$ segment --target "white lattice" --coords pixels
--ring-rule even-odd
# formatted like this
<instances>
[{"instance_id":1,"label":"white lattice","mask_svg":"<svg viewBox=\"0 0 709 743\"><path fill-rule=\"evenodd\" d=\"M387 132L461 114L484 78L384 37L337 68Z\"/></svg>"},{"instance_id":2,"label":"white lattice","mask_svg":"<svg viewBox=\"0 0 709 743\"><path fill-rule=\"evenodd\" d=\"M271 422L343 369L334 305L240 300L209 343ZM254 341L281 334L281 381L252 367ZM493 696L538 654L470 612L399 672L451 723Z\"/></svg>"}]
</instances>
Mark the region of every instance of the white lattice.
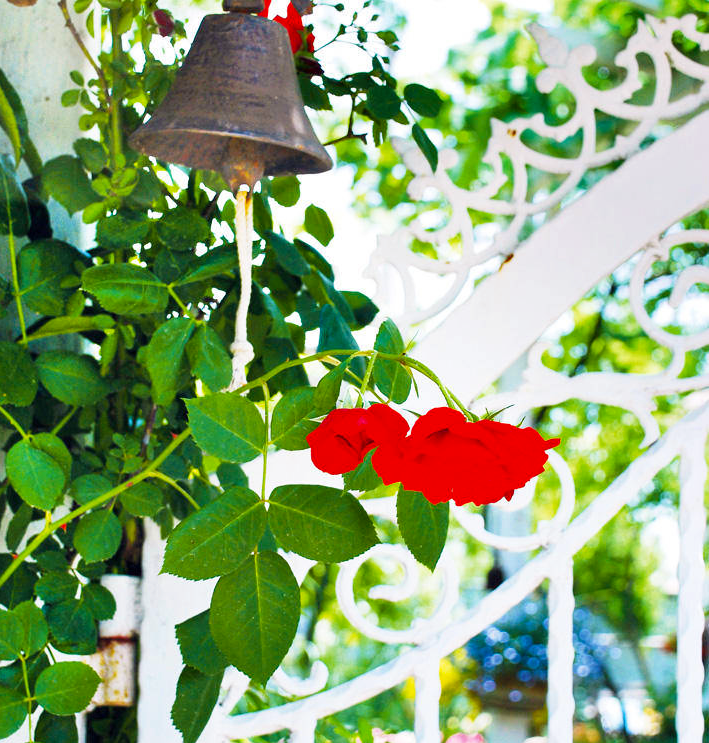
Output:
<instances>
[{"instance_id":1,"label":"white lattice","mask_svg":"<svg viewBox=\"0 0 709 743\"><path fill-rule=\"evenodd\" d=\"M569 378L542 365L542 345L534 348L520 389L479 399L478 408L499 409L513 402L516 412L576 399L621 407L636 415L644 430L646 450L573 521L576 496L572 474L563 458L551 451L550 464L561 485L561 499L555 515L526 536L505 537L489 532L480 514L455 506L451 514L471 537L499 550L539 552L514 575L470 609L460 602L458 557L447 546L435 574L440 584L436 609L404 629L393 630L376 624L355 599L354 584L358 571L367 560L395 562L404 571L401 583L371 588L369 598L403 602L419 592L418 572L409 552L396 545L380 545L340 567L336 589L340 609L353 628L364 637L400 648L397 657L349 681L327 689L329 670L318 660L307 679L292 678L279 668L272 683L285 694L304 698L272 709L230 717L230 713L247 688L247 678L232 669L224 678L224 693L200 741L211 743L287 731L293 743L312 743L317 720L365 701L414 677L416 692L414 728L418 743L439 743L439 661L491 625L548 579L549 629L548 742L571 743L574 705L572 681L573 556L659 472L676 458L680 458L680 585L678 619L678 690L677 723L679 743L700 743L702 736L701 696L703 677L701 659L704 520L703 495L707 472L704 449L709 429L709 404L701 393L684 397L687 414L662 436L653 414L656 396L697 391L709 387L709 374L681 378L686 353L709 343L709 329L686 337L666 332L647 312L642 298L646 274L653 263L666 257L673 246L688 242L709 244L709 231L689 230L657 235L709 199L706 146L707 113L630 159L660 120L688 115L709 99L709 71L681 54L671 43L675 30L709 49L709 35L696 33L696 17L646 21L615 60L628 71L625 81L613 90L599 91L586 84L580 69L593 61L595 52L587 45L571 51L537 25L530 29L549 68L540 74L537 86L546 93L562 82L578 101L573 117L560 127L548 127L540 116L494 126L486 160L493 172L489 184L472 193L456 188L446 172L454 163L454 152L442 152L440 169L433 175L422 156L410 147L399 147L413 174L412 197L420 198L429 186L438 189L452 206L452 216L447 226L431 234L418 222L382 240L370 267L375 274L388 262L400 271L406 292L405 323L431 317L456 299L473 268L496 255L519 253L518 266L529 267L550 254L539 235L519 246L520 229L531 216L544 214L574 194L585 172L623 158L629 161L590 191L587 204L572 203L543 228L552 239L589 229L583 214L613 215L604 227L618 242L617 247L572 256L553 280L564 280L560 298L549 299L549 287L539 286L541 308L521 336L514 333L517 308L503 300L520 291L520 268L506 269L485 280L476 295L487 295L489 317L466 322L466 306L459 308L455 324L445 324L421 345L438 369L456 368L470 398L487 378L468 366L460 370L461 346L480 346L494 360L486 369L499 371L526 350L528 337L537 327L534 337L600 278L645 246L637 255L630 286L630 303L641 329L651 338L672 352L672 362L659 374L585 373ZM176 617L165 608L171 597L184 597L186 583L167 575L156 576L162 547L155 529L148 530L145 553L146 618L143 631L141 743L173 740L170 731L148 723L166 715L166 704L152 696L156 672L180 664L174 645L165 640ZM418 308L410 269L455 276L454 284L436 304ZM521 141L525 130L560 142L580 130L583 135L581 153L572 160L541 155ZM596 110L638 123L632 134L597 152ZM408 251L413 237L441 247L456 235L462 236L462 255L454 260L432 260ZM637 54L647 54L653 61L656 79L652 104L640 106L627 102L641 84ZM677 275L669 304L679 307L693 284L709 281L709 270L695 265ZM528 194L527 167L563 176L563 183L551 194ZM468 208L507 218L486 241L470 224ZM612 213L621 192L647 197L648 217L639 209L629 217ZM670 99L672 68L699 81L696 92L675 100ZM393 498L362 501L370 514L395 522ZM535 481L501 509L522 509L535 497ZM514 178L508 200L497 196L505 182L503 156L512 163ZM300 583L314 563L286 554ZM201 608L181 600L182 619ZM489 348L483 342L487 333L507 340ZM703 148L686 154L686 144L702 143ZM678 180L687 183L685 191L672 188ZM199 589L206 604L209 586ZM657 180L647 192L649 173Z\"/></svg>"}]
</instances>

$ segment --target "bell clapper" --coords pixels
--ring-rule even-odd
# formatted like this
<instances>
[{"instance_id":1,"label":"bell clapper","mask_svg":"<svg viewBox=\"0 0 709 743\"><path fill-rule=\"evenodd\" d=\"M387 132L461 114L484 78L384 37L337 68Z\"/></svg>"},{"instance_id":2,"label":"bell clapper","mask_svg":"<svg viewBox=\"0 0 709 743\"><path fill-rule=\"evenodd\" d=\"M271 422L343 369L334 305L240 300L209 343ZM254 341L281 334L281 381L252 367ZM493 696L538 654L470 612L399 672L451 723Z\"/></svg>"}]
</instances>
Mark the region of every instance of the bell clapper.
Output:
<instances>
[{"instance_id":1,"label":"bell clapper","mask_svg":"<svg viewBox=\"0 0 709 743\"><path fill-rule=\"evenodd\" d=\"M236 212L235 229L241 287L235 322L235 334L234 341L230 348L232 355L232 379L226 391L234 391L246 383L246 366L254 357L253 348L247 337L247 319L251 295L252 247L253 223L252 190L235 190L236 204Z\"/></svg>"}]
</instances>

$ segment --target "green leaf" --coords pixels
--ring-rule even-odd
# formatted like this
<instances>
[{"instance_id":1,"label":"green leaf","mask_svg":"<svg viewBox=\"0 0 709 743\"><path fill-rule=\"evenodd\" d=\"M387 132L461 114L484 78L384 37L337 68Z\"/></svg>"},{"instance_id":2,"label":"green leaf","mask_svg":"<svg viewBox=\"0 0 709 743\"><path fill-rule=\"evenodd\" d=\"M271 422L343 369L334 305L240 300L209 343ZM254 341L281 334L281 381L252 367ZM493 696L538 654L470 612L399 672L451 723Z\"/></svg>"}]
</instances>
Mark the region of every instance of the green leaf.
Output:
<instances>
[{"instance_id":1,"label":"green leaf","mask_svg":"<svg viewBox=\"0 0 709 743\"><path fill-rule=\"evenodd\" d=\"M69 107L77 104L79 99L80 90L75 88L76 89L65 90L61 95L60 99L61 105L65 107Z\"/></svg>"},{"instance_id":2,"label":"green leaf","mask_svg":"<svg viewBox=\"0 0 709 743\"><path fill-rule=\"evenodd\" d=\"M16 606L12 613L20 620L22 628L22 642L21 646L22 650L26 656L30 656L40 651L46 645L48 638L48 626L43 613L33 602L27 601Z\"/></svg>"},{"instance_id":3,"label":"green leaf","mask_svg":"<svg viewBox=\"0 0 709 743\"><path fill-rule=\"evenodd\" d=\"M354 325L353 329L360 329L370 324L374 319L379 311L379 308L365 295L360 292L346 291L339 292L349 306L354 317Z\"/></svg>"},{"instance_id":4,"label":"green leaf","mask_svg":"<svg viewBox=\"0 0 709 743\"><path fill-rule=\"evenodd\" d=\"M7 738L19 729L26 718L27 710L27 704L23 696L16 691L0 686L0 738Z\"/></svg>"},{"instance_id":5,"label":"green leaf","mask_svg":"<svg viewBox=\"0 0 709 743\"><path fill-rule=\"evenodd\" d=\"M34 507L44 510L52 510L63 491L66 479L62 468L58 462L45 452L35 447L29 441L23 440L14 444L7 454L5 464L8 478L13 487L24 501Z\"/></svg>"},{"instance_id":6,"label":"green leaf","mask_svg":"<svg viewBox=\"0 0 709 743\"><path fill-rule=\"evenodd\" d=\"M203 381L212 392L217 392L227 386L231 380L232 368L231 359L220 337L212 328L203 323L197 330L187 345L187 355L191 369L194 375Z\"/></svg>"},{"instance_id":7,"label":"green leaf","mask_svg":"<svg viewBox=\"0 0 709 743\"><path fill-rule=\"evenodd\" d=\"M446 541L449 518L449 503L443 503L432 505L420 492L406 491L401 488L397 497L397 520L400 532L409 550L416 559L432 571L435 569Z\"/></svg>"},{"instance_id":8,"label":"green leaf","mask_svg":"<svg viewBox=\"0 0 709 743\"><path fill-rule=\"evenodd\" d=\"M168 248L179 251L193 249L197 243L206 241L210 234L210 228L208 222L195 210L182 206L178 206L173 209L164 212L162 216L156 223L156 231L159 238Z\"/></svg>"},{"instance_id":9,"label":"green leaf","mask_svg":"<svg viewBox=\"0 0 709 743\"><path fill-rule=\"evenodd\" d=\"M7 235L11 233L16 237L26 235L30 226L30 219L26 195L15 174L15 170L8 155L0 155L0 234Z\"/></svg>"},{"instance_id":10,"label":"green leaf","mask_svg":"<svg viewBox=\"0 0 709 743\"><path fill-rule=\"evenodd\" d=\"M266 510L258 496L246 488L232 487L218 498L184 519L168 537L162 571L189 579L204 579L226 574L234 570L255 547L263 534L266 526Z\"/></svg>"},{"instance_id":11,"label":"green leaf","mask_svg":"<svg viewBox=\"0 0 709 743\"><path fill-rule=\"evenodd\" d=\"M320 332L317 352L333 349L345 349L360 350L358 345L348 326L334 307L328 304L323 306L320 313ZM362 358L357 358L350 362L352 369L360 378L364 376L365 366Z\"/></svg>"},{"instance_id":12,"label":"green leaf","mask_svg":"<svg viewBox=\"0 0 709 743\"><path fill-rule=\"evenodd\" d=\"M189 421L195 441L204 451L228 462L242 463L250 461L259 456L266 440L266 426L256 405L243 397L237 392L215 394L205 397L185 401L189 416Z\"/></svg>"},{"instance_id":13,"label":"green leaf","mask_svg":"<svg viewBox=\"0 0 709 743\"><path fill-rule=\"evenodd\" d=\"M224 462L218 466L216 473L220 484L225 489L232 486L248 487L248 479L240 465Z\"/></svg>"},{"instance_id":14,"label":"green leaf","mask_svg":"<svg viewBox=\"0 0 709 743\"><path fill-rule=\"evenodd\" d=\"M318 416L326 414L336 407L336 406L347 365L347 361L343 361L326 373L318 383L313 398L313 413Z\"/></svg>"},{"instance_id":15,"label":"green leaf","mask_svg":"<svg viewBox=\"0 0 709 743\"><path fill-rule=\"evenodd\" d=\"M298 276L303 276L308 274L311 270L309 265L302 257L293 243L287 240L283 236L271 231L266 231L265 236L268 245L273 252L277 261L286 272ZM317 207L308 207L315 210Z\"/></svg>"},{"instance_id":16,"label":"green leaf","mask_svg":"<svg viewBox=\"0 0 709 743\"><path fill-rule=\"evenodd\" d=\"M61 716L75 714L81 711L88 705L97 689L101 679L95 671L84 663L73 661L55 663L40 674L35 687L35 696L38 703L48 712Z\"/></svg>"},{"instance_id":17,"label":"green leaf","mask_svg":"<svg viewBox=\"0 0 709 743\"><path fill-rule=\"evenodd\" d=\"M30 405L33 401L37 392L38 384L36 372L30 356L26 349L14 343L4 341L0 341L0 404L4 405L9 404L24 407Z\"/></svg>"},{"instance_id":18,"label":"green leaf","mask_svg":"<svg viewBox=\"0 0 709 743\"><path fill-rule=\"evenodd\" d=\"M93 358L87 355L79 355L69 351L57 351L46 351L37 358L36 364L40 381L53 397L69 405L81 406L94 404L105 397L111 390L110 386L100 375L99 366Z\"/></svg>"},{"instance_id":19,"label":"green leaf","mask_svg":"<svg viewBox=\"0 0 709 743\"><path fill-rule=\"evenodd\" d=\"M209 611L207 610L190 618L176 626L176 635L184 663L207 675L214 675L222 673L228 662L216 645L210 631L209 624Z\"/></svg>"},{"instance_id":20,"label":"green leaf","mask_svg":"<svg viewBox=\"0 0 709 743\"><path fill-rule=\"evenodd\" d=\"M68 155L62 155L45 163L42 172L42 184L47 193L63 206L71 214L82 210L90 204L101 200L99 195L93 190L79 159Z\"/></svg>"},{"instance_id":21,"label":"green leaf","mask_svg":"<svg viewBox=\"0 0 709 743\"><path fill-rule=\"evenodd\" d=\"M197 282L206 281L216 276L232 271L238 263L236 246L231 243L214 248L203 255L194 259L185 275L174 282L177 287Z\"/></svg>"},{"instance_id":22,"label":"green leaf","mask_svg":"<svg viewBox=\"0 0 709 743\"><path fill-rule=\"evenodd\" d=\"M404 97L409 106L418 114L425 117L434 117L438 115L442 106L442 102L437 92L420 84L413 83L406 86L404 90Z\"/></svg>"},{"instance_id":23,"label":"green leaf","mask_svg":"<svg viewBox=\"0 0 709 743\"><path fill-rule=\"evenodd\" d=\"M382 485L383 483L380 477L373 468L371 462L373 452L368 452L362 462L353 470L343 475L344 486L349 490L362 491L362 492L372 490Z\"/></svg>"},{"instance_id":24,"label":"green leaf","mask_svg":"<svg viewBox=\"0 0 709 743\"><path fill-rule=\"evenodd\" d=\"M55 604L75 597L79 584L76 577L66 572L49 572L37 581L35 585L35 592L40 599L48 604Z\"/></svg>"},{"instance_id":25,"label":"green leaf","mask_svg":"<svg viewBox=\"0 0 709 743\"><path fill-rule=\"evenodd\" d=\"M66 446L60 438L53 434L45 432L33 435L32 442L35 447L43 451L55 460L61 467L67 482L70 478L72 463L72 457Z\"/></svg>"},{"instance_id":26,"label":"green leaf","mask_svg":"<svg viewBox=\"0 0 709 743\"><path fill-rule=\"evenodd\" d=\"M136 315L163 312L167 306L169 295L167 288L155 275L143 267L128 263L108 264L91 267L82 273L82 285L84 289L94 295L105 310L121 314Z\"/></svg>"},{"instance_id":27,"label":"green leaf","mask_svg":"<svg viewBox=\"0 0 709 743\"><path fill-rule=\"evenodd\" d=\"M297 76L301 94L305 106L315 110L331 110L332 108L327 92L321 87L312 82L312 80L305 75L301 74Z\"/></svg>"},{"instance_id":28,"label":"green leaf","mask_svg":"<svg viewBox=\"0 0 709 743\"><path fill-rule=\"evenodd\" d=\"M5 534L5 542L8 550L17 551L19 545L27 530L27 529L33 518L34 509L25 503L21 503L9 522Z\"/></svg>"},{"instance_id":29,"label":"green leaf","mask_svg":"<svg viewBox=\"0 0 709 743\"><path fill-rule=\"evenodd\" d=\"M300 197L300 184L298 178L294 176L286 176L271 179L270 184L270 195L280 205L286 207L294 206L298 201Z\"/></svg>"},{"instance_id":30,"label":"green leaf","mask_svg":"<svg viewBox=\"0 0 709 743\"><path fill-rule=\"evenodd\" d=\"M100 142L86 138L81 138L74 141L73 146L74 150L81 160L85 168L93 173L98 173L105 167L108 162L108 155L105 148Z\"/></svg>"},{"instance_id":31,"label":"green leaf","mask_svg":"<svg viewBox=\"0 0 709 743\"><path fill-rule=\"evenodd\" d=\"M379 542L371 520L357 499L349 493L333 488L315 485L286 485L275 488L269 499L268 523L279 543L285 548L307 558L324 562L341 562L357 556Z\"/></svg>"},{"instance_id":32,"label":"green leaf","mask_svg":"<svg viewBox=\"0 0 709 743\"><path fill-rule=\"evenodd\" d=\"M95 652L97 640L96 625L93 616L83 601L75 599L69 599L58 604L51 605L46 613L46 617L52 638L52 644L63 652L77 654L89 654Z\"/></svg>"},{"instance_id":33,"label":"green leaf","mask_svg":"<svg viewBox=\"0 0 709 743\"><path fill-rule=\"evenodd\" d=\"M395 403L403 403L408 399L412 384L412 378L402 363L394 360L379 359L375 361L373 372L374 381L378 389L387 397ZM399 330L392 320L388 319L381 324L375 340L374 349L383 353L400 355L404 353L405 346Z\"/></svg>"},{"instance_id":34,"label":"green leaf","mask_svg":"<svg viewBox=\"0 0 709 743\"><path fill-rule=\"evenodd\" d=\"M131 248L135 245L144 241L150 230L152 223L145 213L135 212L124 209L119 211L115 214L100 218L97 224L96 237L96 242L102 247L109 250L126 249Z\"/></svg>"},{"instance_id":35,"label":"green leaf","mask_svg":"<svg viewBox=\"0 0 709 743\"><path fill-rule=\"evenodd\" d=\"M0 603L8 608L13 608L20 603L31 599L33 595L33 590L37 575L33 572L23 562L9 578L0 588ZM14 558L9 554L0 554L0 570L5 571L12 562Z\"/></svg>"},{"instance_id":36,"label":"green leaf","mask_svg":"<svg viewBox=\"0 0 709 743\"><path fill-rule=\"evenodd\" d=\"M86 258L75 248L67 243L52 239L36 241L26 245L20 253L18 261L19 284L22 301L31 309L40 314L54 316L65 314L65 304L74 291L74 286L63 286L63 279L74 274L76 261L86 262Z\"/></svg>"},{"instance_id":37,"label":"green leaf","mask_svg":"<svg viewBox=\"0 0 709 743\"><path fill-rule=\"evenodd\" d=\"M106 478L97 474L87 474L76 478L71 484L69 492L70 496L80 505L85 505L112 489L111 482Z\"/></svg>"},{"instance_id":38,"label":"green leaf","mask_svg":"<svg viewBox=\"0 0 709 743\"><path fill-rule=\"evenodd\" d=\"M216 675L205 675L190 667L185 667L180 674L177 684L175 701L171 710L171 718L176 728L182 733L183 743L196 743L207 723L217 702L221 686L222 674Z\"/></svg>"},{"instance_id":39,"label":"green leaf","mask_svg":"<svg viewBox=\"0 0 709 743\"><path fill-rule=\"evenodd\" d=\"M412 128L412 135L414 140L430 165L432 171L435 172L438 165L438 153L437 149L424 130L419 124L414 124Z\"/></svg>"},{"instance_id":40,"label":"green leaf","mask_svg":"<svg viewBox=\"0 0 709 743\"><path fill-rule=\"evenodd\" d=\"M22 141L17 116L4 90L4 86L0 85L0 126L8 137L12 146L15 160L15 167L19 167L22 155Z\"/></svg>"},{"instance_id":41,"label":"green leaf","mask_svg":"<svg viewBox=\"0 0 709 743\"><path fill-rule=\"evenodd\" d=\"M72 316L56 317L51 319L46 322L35 331L28 335L28 340L37 340L43 338L54 336L85 332L93 330L100 330L104 331L115 326L115 320L108 315L101 314L92 316Z\"/></svg>"},{"instance_id":42,"label":"green leaf","mask_svg":"<svg viewBox=\"0 0 709 743\"><path fill-rule=\"evenodd\" d=\"M307 232L318 240L322 245L327 246L334 236L334 230L328 214L322 209L314 205L309 205L305 211L305 216L304 225Z\"/></svg>"},{"instance_id":43,"label":"green leaf","mask_svg":"<svg viewBox=\"0 0 709 743\"><path fill-rule=\"evenodd\" d=\"M97 583L88 583L82 587L81 599L84 603L96 621L105 621L110 619L114 616L116 609L116 601L109 589L102 585Z\"/></svg>"},{"instance_id":44,"label":"green leaf","mask_svg":"<svg viewBox=\"0 0 709 743\"><path fill-rule=\"evenodd\" d=\"M300 615L300 592L298 584L287 562L275 552L265 551L250 556L232 573L221 578L215 588L210 607L210 627L217 646L231 664L257 682L265 683L282 661L295 636Z\"/></svg>"},{"instance_id":45,"label":"green leaf","mask_svg":"<svg viewBox=\"0 0 709 743\"><path fill-rule=\"evenodd\" d=\"M82 516L75 530L73 540L74 546L79 553L87 563L102 561L112 557L117 551L120 545L122 537L122 528L119 520L112 511L103 508Z\"/></svg>"},{"instance_id":46,"label":"green leaf","mask_svg":"<svg viewBox=\"0 0 709 743\"><path fill-rule=\"evenodd\" d=\"M20 619L11 611L0 610L0 660L14 660L20 656L23 645L23 628Z\"/></svg>"},{"instance_id":47,"label":"green leaf","mask_svg":"<svg viewBox=\"0 0 709 743\"><path fill-rule=\"evenodd\" d=\"M35 732L35 739L44 743L78 743L78 731L75 719L69 716L63 717L54 716L44 710L39 718Z\"/></svg>"},{"instance_id":48,"label":"green leaf","mask_svg":"<svg viewBox=\"0 0 709 743\"><path fill-rule=\"evenodd\" d=\"M366 106L370 113L377 119L392 119L401 111L401 100L394 90L388 86L376 85L368 89Z\"/></svg>"},{"instance_id":49,"label":"green leaf","mask_svg":"<svg viewBox=\"0 0 709 743\"><path fill-rule=\"evenodd\" d=\"M152 517L162 507L164 499L162 491L154 484L146 481L142 481L133 485L121 493L120 500L125 509L134 516L141 517Z\"/></svg>"},{"instance_id":50,"label":"green leaf","mask_svg":"<svg viewBox=\"0 0 709 743\"><path fill-rule=\"evenodd\" d=\"M271 438L273 443L281 449L294 450L305 449L309 447L305 437L319 425L308 418L313 413L315 390L311 388L299 388L287 392L276 405L274 409L271 424Z\"/></svg>"},{"instance_id":51,"label":"green leaf","mask_svg":"<svg viewBox=\"0 0 709 743\"><path fill-rule=\"evenodd\" d=\"M155 404L168 406L172 401L185 380L181 379L185 364L185 349L195 327L195 322L191 318L180 317L169 319L159 327L153 335L146 349L145 364L152 382L153 397Z\"/></svg>"}]
</instances>

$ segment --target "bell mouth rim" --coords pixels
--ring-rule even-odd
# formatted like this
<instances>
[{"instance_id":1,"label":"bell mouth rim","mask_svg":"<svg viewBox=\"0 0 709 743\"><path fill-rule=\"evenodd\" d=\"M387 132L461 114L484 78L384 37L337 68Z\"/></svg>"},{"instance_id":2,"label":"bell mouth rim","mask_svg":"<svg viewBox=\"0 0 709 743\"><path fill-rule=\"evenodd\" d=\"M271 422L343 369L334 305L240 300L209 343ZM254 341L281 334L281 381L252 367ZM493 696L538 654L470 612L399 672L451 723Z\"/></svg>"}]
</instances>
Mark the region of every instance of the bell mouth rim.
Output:
<instances>
[{"instance_id":1,"label":"bell mouth rim","mask_svg":"<svg viewBox=\"0 0 709 743\"><path fill-rule=\"evenodd\" d=\"M226 139L237 137L251 142L273 147L279 147L308 158L307 169L300 169L296 171L281 169L274 169L265 164L263 176L300 175L315 174L330 171L334 166L334 162L322 144L317 142L322 152L314 152L306 147L289 142L242 132L236 133L210 130L194 127L173 127L161 129L159 133L150 131L150 119L145 125L131 134L128 139L130 145L146 155L192 168L217 170L222 171L227 159L217 167L210 167L192 164L179 160L161 156L153 146L143 148L142 140L151 139L162 134L196 134L209 137L216 137Z\"/></svg>"}]
</instances>

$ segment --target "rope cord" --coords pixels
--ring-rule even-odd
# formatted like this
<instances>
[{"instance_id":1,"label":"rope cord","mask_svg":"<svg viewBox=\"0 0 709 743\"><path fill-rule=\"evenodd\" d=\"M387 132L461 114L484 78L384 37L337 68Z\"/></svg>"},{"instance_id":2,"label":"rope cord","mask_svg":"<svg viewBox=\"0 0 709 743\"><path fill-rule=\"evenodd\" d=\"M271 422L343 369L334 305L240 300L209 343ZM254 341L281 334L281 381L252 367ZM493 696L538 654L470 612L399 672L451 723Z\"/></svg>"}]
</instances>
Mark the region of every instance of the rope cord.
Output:
<instances>
[{"instance_id":1,"label":"rope cord","mask_svg":"<svg viewBox=\"0 0 709 743\"><path fill-rule=\"evenodd\" d=\"M240 295L235 318L235 334L234 341L230 348L232 355L232 379L226 391L232 392L246 383L246 366L254 357L253 348L247 337L247 318L251 295L251 285L253 218L252 199L251 193L241 189L236 194L236 214L235 227L241 285Z\"/></svg>"}]
</instances>

